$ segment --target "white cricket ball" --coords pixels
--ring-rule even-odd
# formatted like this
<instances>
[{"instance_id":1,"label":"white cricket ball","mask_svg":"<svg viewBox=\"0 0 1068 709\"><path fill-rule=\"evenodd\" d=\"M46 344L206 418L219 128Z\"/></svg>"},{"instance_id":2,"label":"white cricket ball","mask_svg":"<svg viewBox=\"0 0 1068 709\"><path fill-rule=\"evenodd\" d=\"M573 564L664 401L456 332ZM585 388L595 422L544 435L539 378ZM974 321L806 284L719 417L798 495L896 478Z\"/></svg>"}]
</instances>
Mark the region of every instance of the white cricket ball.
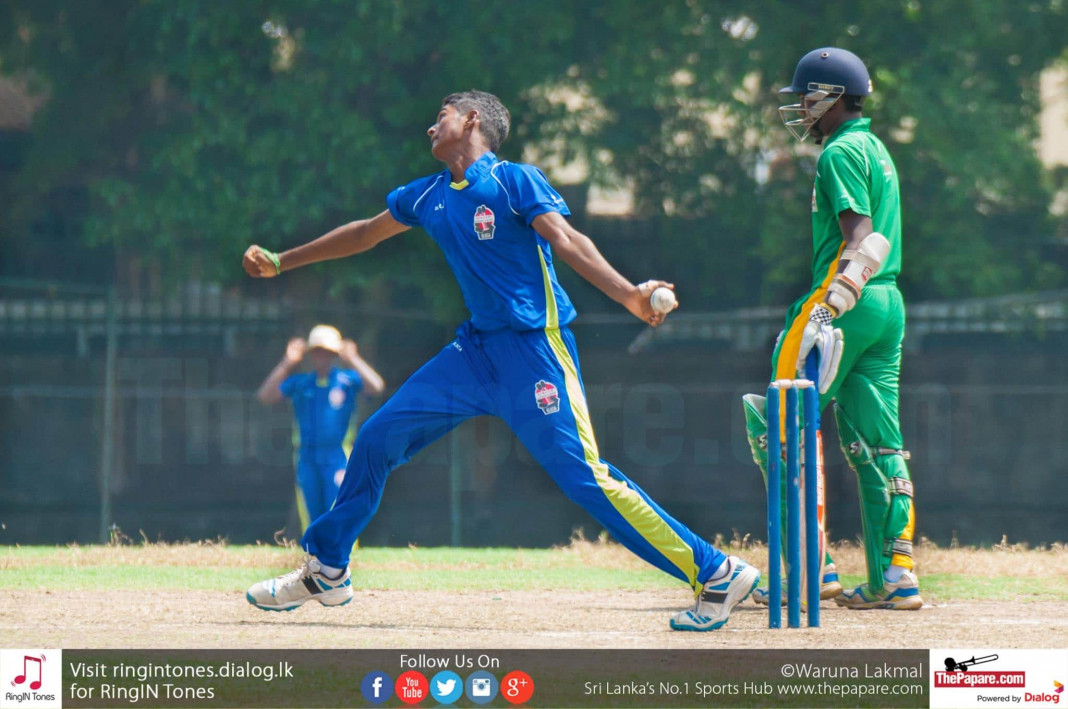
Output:
<instances>
[{"instance_id":1,"label":"white cricket ball","mask_svg":"<svg viewBox=\"0 0 1068 709\"><path fill-rule=\"evenodd\" d=\"M657 287L651 295L650 300L651 307L658 313L665 314L674 309L677 301L674 293L671 289L664 287Z\"/></svg>"}]
</instances>

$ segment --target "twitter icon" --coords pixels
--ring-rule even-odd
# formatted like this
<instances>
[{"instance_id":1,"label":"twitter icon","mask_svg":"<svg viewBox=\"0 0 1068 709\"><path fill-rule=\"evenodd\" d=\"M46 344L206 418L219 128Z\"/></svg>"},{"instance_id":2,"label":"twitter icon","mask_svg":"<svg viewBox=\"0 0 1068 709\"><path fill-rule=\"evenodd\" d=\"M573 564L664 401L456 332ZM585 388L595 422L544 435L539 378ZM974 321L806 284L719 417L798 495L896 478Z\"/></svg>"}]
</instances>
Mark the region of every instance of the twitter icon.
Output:
<instances>
[{"instance_id":1,"label":"twitter icon","mask_svg":"<svg viewBox=\"0 0 1068 709\"><path fill-rule=\"evenodd\" d=\"M452 704L458 700L463 693L464 685L462 680L456 673L449 671L443 671L438 673L431 679L430 686L430 691L433 698L439 703L443 705L447 705Z\"/></svg>"}]
</instances>

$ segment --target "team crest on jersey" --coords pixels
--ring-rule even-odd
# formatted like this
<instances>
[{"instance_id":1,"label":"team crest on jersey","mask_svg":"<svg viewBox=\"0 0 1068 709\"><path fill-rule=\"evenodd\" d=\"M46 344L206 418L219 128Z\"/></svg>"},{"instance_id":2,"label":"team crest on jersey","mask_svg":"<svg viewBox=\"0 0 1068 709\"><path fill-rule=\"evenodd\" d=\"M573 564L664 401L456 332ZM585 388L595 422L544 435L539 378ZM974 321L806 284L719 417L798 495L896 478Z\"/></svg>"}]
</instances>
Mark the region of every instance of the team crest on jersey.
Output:
<instances>
[{"instance_id":1,"label":"team crest on jersey","mask_svg":"<svg viewBox=\"0 0 1068 709\"><path fill-rule=\"evenodd\" d=\"M473 223L475 232L479 240L489 240L494 237L495 227L495 216L493 211L485 205L480 205L476 210Z\"/></svg>"},{"instance_id":2,"label":"team crest on jersey","mask_svg":"<svg viewBox=\"0 0 1068 709\"><path fill-rule=\"evenodd\" d=\"M540 379L535 386L535 396L538 407L542 410L543 414L548 415L558 412L560 408L560 399L557 388L553 384Z\"/></svg>"},{"instance_id":3,"label":"team crest on jersey","mask_svg":"<svg viewBox=\"0 0 1068 709\"><path fill-rule=\"evenodd\" d=\"M331 406L336 410L341 408L344 404L346 397L346 393L343 387L333 387L328 394L328 399Z\"/></svg>"}]
</instances>

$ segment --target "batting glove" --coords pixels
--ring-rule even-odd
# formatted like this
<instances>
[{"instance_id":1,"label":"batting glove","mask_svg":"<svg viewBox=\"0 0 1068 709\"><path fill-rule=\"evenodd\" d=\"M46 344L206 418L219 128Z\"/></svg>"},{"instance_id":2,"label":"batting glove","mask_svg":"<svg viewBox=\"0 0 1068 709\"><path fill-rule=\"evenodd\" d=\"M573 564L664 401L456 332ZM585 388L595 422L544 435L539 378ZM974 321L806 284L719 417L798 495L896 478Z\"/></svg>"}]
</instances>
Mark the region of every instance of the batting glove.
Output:
<instances>
[{"instance_id":1,"label":"batting glove","mask_svg":"<svg viewBox=\"0 0 1068 709\"><path fill-rule=\"evenodd\" d=\"M832 327L834 316L831 311L822 304L817 304L812 310L809 321L803 331L796 368L800 376L804 376L806 358L814 347L819 351L819 362L818 385L820 394L826 393L836 378L842 355L844 343L842 329Z\"/></svg>"}]
</instances>

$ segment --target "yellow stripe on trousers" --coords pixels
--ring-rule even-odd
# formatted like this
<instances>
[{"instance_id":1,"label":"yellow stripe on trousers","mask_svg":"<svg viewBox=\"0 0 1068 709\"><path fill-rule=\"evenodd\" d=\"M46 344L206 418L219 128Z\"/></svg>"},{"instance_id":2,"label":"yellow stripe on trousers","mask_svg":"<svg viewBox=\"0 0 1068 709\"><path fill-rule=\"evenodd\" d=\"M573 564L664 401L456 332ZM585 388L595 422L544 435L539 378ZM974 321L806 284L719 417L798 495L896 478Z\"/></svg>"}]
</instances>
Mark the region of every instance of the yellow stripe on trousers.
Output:
<instances>
[{"instance_id":1,"label":"yellow stripe on trousers","mask_svg":"<svg viewBox=\"0 0 1068 709\"><path fill-rule=\"evenodd\" d=\"M636 532L680 570L694 589L698 586L696 566L692 549L641 495L623 482L612 477L607 465L601 461L577 369L558 328L558 312L544 256L539 246L538 250L542 268L546 298L546 336L552 350L564 373L565 386L575 422L578 436L583 448L585 461L592 472L595 480L613 507Z\"/></svg>"},{"instance_id":2,"label":"yellow stripe on trousers","mask_svg":"<svg viewBox=\"0 0 1068 709\"><path fill-rule=\"evenodd\" d=\"M773 379L793 379L797 377L797 364L803 332L813 308L822 301L827 289L837 272L841 255L844 248L844 241L831 263L824 279L805 301L797 315L785 333L780 347ZM780 406L780 416L781 440L785 440L785 423L786 411L785 406Z\"/></svg>"},{"instance_id":3,"label":"yellow stripe on trousers","mask_svg":"<svg viewBox=\"0 0 1068 709\"><path fill-rule=\"evenodd\" d=\"M306 531L311 521L309 512L301 489L299 485L295 486L296 494L296 498L298 514L301 524L302 533Z\"/></svg>"}]
</instances>

